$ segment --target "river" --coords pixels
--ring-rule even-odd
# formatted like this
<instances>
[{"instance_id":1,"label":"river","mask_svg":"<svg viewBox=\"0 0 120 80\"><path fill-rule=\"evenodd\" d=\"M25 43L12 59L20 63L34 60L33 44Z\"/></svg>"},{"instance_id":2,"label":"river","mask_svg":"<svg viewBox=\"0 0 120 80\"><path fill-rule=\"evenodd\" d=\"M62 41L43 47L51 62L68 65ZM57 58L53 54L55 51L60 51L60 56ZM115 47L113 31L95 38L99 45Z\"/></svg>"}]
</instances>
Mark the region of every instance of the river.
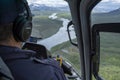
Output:
<instances>
[{"instance_id":1,"label":"river","mask_svg":"<svg viewBox=\"0 0 120 80\"><path fill-rule=\"evenodd\" d=\"M57 33L53 35L52 36L42 40L40 40L36 43L44 45L49 51L52 47L53 47L64 42L65 42L69 40L67 30L67 25L69 21L68 19L63 18L59 18L57 17L57 13L54 13L48 17L52 20L54 19L55 21L56 19L63 22L62 25ZM76 38L75 33L73 28L71 26L70 30L71 36L72 39Z\"/></svg>"}]
</instances>

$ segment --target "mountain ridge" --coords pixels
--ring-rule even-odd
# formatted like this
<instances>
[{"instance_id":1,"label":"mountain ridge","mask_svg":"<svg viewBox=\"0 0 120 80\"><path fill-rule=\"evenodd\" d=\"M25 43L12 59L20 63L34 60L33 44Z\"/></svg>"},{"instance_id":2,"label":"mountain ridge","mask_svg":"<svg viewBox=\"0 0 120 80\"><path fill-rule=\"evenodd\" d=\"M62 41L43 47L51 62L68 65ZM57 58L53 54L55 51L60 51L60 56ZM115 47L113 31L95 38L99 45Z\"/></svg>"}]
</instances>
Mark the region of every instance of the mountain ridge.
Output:
<instances>
[{"instance_id":1,"label":"mountain ridge","mask_svg":"<svg viewBox=\"0 0 120 80\"><path fill-rule=\"evenodd\" d=\"M34 3L35 4L31 4L29 5L31 9L32 10L37 11L35 10L44 11L48 10L53 11L69 11L69 7L67 6L60 6L56 7L52 6L48 6L44 4L40 4Z\"/></svg>"}]
</instances>

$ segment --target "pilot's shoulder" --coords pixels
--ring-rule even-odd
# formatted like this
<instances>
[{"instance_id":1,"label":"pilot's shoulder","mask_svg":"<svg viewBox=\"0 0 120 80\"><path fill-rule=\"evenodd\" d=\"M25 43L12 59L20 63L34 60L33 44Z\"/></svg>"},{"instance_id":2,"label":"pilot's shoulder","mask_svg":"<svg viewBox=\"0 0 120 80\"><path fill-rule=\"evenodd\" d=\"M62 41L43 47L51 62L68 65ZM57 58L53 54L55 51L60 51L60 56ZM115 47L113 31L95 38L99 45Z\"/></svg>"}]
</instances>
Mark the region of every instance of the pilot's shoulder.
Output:
<instances>
[{"instance_id":1,"label":"pilot's shoulder","mask_svg":"<svg viewBox=\"0 0 120 80\"><path fill-rule=\"evenodd\" d=\"M33 61L39 63L49 65L55 66L59 66L59 64L56 60L52 58L42 59L42 60L37 58L33 58Z\"/></svg>"}]
</instances>

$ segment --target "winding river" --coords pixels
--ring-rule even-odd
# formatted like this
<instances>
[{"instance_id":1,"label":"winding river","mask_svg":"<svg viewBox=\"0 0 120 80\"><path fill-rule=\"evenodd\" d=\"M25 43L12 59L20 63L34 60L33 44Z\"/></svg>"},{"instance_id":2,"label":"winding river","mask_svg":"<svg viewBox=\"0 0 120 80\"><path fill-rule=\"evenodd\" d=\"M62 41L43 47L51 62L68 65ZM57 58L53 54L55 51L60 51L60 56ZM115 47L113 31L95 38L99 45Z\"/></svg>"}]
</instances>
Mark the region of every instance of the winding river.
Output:
<instances>
[{"instance_id":1,"label":"winding river","mask_svg":"<svg viewBox=\"0 0 120 80\"><path fill-rule=\"evenodd\" d=\"M63 23L58 32L50 37L46 38L47 39L40 40L39 39L38 44L42 44L43 45L49 50L53 47L64 42L68 41L69 40L67 30L67 25L69 21L68 19L63 18L59 18L57 17L57 13L54 13L48 17L53 20L54 19L55 20L56 19L63 22ZM75 33L73 28L70 28L71 37L72 39L76 38Z\"/></svg>"}]
</instances>

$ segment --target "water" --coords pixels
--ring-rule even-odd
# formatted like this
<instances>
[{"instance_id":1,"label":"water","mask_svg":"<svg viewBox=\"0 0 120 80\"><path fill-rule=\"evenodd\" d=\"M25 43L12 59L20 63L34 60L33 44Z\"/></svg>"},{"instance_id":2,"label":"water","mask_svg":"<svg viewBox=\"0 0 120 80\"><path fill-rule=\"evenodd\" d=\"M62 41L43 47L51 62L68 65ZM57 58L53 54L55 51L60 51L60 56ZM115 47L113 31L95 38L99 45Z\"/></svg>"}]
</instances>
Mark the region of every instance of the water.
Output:
<instances>
[{"instance_id":1,"label":"water","mask_svg":"<svg viewBox=\"0 0 120 80\"><path fill-rule=\"evenodd\" d=\"M48 17L53 20L54 19L56 19L62 21L63 23L58 32L50 37L45 39L41 40L38 41L38 44L42 44L43 45L49 50L53 47L64 42L68 41L69 40L67 30L67 25L69 21L68 19L63 18L59 18L57 17L57 13L54 13ZM75 33L73 28L70 28L71 38L74 39L76 38Z\"/></svg>"}]
</instances>

